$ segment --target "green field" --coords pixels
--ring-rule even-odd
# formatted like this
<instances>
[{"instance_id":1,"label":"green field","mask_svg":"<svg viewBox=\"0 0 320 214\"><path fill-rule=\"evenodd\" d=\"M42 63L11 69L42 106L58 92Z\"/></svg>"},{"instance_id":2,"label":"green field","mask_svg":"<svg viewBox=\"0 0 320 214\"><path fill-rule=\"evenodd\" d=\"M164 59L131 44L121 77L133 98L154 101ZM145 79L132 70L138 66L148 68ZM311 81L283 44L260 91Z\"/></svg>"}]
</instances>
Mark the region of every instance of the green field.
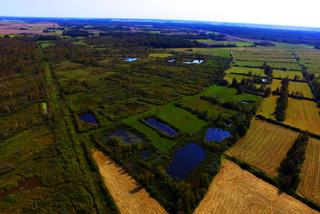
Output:
<instances>
[{"instance_id":1,"label":"green field","mask_svg":"<svg viewBox=\"0 0 320 214\"><path fill-rule=\"evenodd\" d=\"M230 57L231 57L230 53L230 49L228 48L178 48L174 49L171 49L178 52L183 52L191 54L200 54L212 56Z\"/></svg>"},{"instance_id":2,"label":"green field","mask_svg":"<svg viewBox=\"0 0 320 214\"><path fill-rule=\"evenodd\" d=\"M220 106L209 103L209 102L199 98L200 97L193 96L195 97L187 97L180 100L177 103L182 106L187 108L191 108L194 111L201 113L206 113L211 119L215 119L216 118L220 115L227 118L231 117L236 115L236 112L223 108Z\"/></svg>"},{"instance_id":3,"label":"green field","mask_svg":"<svg viewBox=\"0 0 320 214\"><path fill-rule=\"evenodd\" d=\"M215 85L210 87L201 94L204 96L210 97L214 97L217 98L220 102L224 103L227 102L232 102L251 101L260 102L261 98L257 96L245 93L239 94L237 94L237 90L235 88L231 88L220 86Z\"/></svg>"}]
</instances>

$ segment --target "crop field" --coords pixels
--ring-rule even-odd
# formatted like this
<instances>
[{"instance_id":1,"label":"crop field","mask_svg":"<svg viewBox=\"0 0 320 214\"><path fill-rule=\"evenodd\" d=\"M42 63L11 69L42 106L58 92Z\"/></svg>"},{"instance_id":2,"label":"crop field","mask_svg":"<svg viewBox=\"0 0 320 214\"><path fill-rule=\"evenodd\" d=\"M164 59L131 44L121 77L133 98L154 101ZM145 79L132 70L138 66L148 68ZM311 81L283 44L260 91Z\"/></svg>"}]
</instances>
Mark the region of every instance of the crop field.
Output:
<instances>
[{"instance_id":1,"label":"crop field","mask_svg":"<svg viewBox=\"0 0 320 214\"><path fill-rule=\"evenodd\" d=\"M319 63L320 52L319 50L302 48L298 48L294 50L301 59L301 62L306 66L308 71L311 73L315 74L318 79L320 76L320 61Z\"/></svg>"},{"instance_id":2,"label":"crop field","mask_svg":"<svg viewBox=\"0 0 320 214\"><path fill-rule=\"evenodd\" d=\"M233 146L227 153L227 154L246 162L253 166L262 170L274 178L277 174L277 170L281 162L293 144L298 135L298 134L288 129L262 121L258 120L253 120L250 128L244 137Z\"/></svg>"},{"instance_id":3,"label":"crop field","mask_svg":"<svg viewBox=\"0 0 320 214\"><path fill-rule=\"evenodd\" d=\"M293 78L298 77L299 80L303 80L303 76L301 71L292 71L294 70L287 71L274 69L273 72L273 77L278 78L284 78L295 79Z\"/></svg>"},{"instance_id":4,"label":"crop field","mask_svg":"<svg viewBox=\"0 0 320 214\"><path fill-rule=\"evenodd\" d=\"M199 39L195 41L209 45L219 45L224 46L233 45L239 47L250 47L254 46L254 43L250 42L231 41L217 41L210 39Z\"/></svg>"},{"instance_id":5,"label":"crop field","mask_svg":"<svg viewBox=\"0 0 320 214\"><path fill-rule=\"evenodd\" d=\"M227 75L233 73L243 74L247 74L251 73L253 75L261 76L265 76L264 70L263 69L255 68L239 67L233 67L231 68L227 70L226 69L226 73Z\"/></svg>"},{"instance_id":6,"label":"crop field","mask_svg":"<svg viewBox=\"0 0 320 214\"><path fill-rule=\"evenodd\" d=\"M226 118L228 118L236 115L236 112L229 110L226 109L220 106L212 104L207 101L203 100L198 97L194 96L195 97L187 97L180 100L177 103L182 106L187 108L191 108L193 111L200 112L206 112L210 118L216 118L220 115Z\"/></svg>"},{"instance_id":7,"label":"crop field","mask_svg":"<svg viewBox=\"0 0 320 214\"><path fill-rule=\"evenodd\" d=\"M305 100L298 100L290 98L289 97L288 103L288 107L286 112L286 116L285 123L289 124L290 125L301 129L302 130L306 130L313 133L318 134L320 134L320 117L319 110L316 103L311 101Z\"/></svg>"},{"instance_id":8,"label":"crop field","mask_svg":"<svg viewBox=\"0 0 320 214\"><path fill-rule=\"evenodd\" d=\"M290 81L289 84L289 93L292 94L302 95L307 98L313 98L313 95L311 90L309 86L306 82L298 82ZM281 80L274 79L272 82L271 87L272 91L276 90L276 89L281 87Z\"/></svg>"},{"instance_id":9,"label":"crop field","mask_svg":"<svg viewBox=\"0 0 320 214\"><path fill-rule=\"evenodd\" d=\"M300 66L299 66L291 52L290 52L286 49L271 47L273 48L244 48L236 50L237 49L233 50L233 54L236 60L235 64L236 66L253 67L261 67L263 64L265 62L273 68L277 69L286 70L300 70Z\"/></svg>"},{"instance_id":10,"label":"crop field","mask_svg":"<svg viewBox=\"0 0 320 214\"><path fill-rule=\"evenodd\" d=\"M275 116L274 114L276 107L276 102L278 97L276 96L268 96L268 97L263 99L261 103L261 104L258 109L257 114L260 114L268 118L273 118L274 120Z\"/></svg>"},{"instance_id":11,"label":"crop field","mask_svg":"<svg viewBox=\"0 0 320 214\"><path fill-rule=\"evenodd\" d=\"M174 56L172 55L174 54L166 53L152 53L148 55L150 56L148 57L153 58L166 58Z\"/></svg>"},{"instance_id":12,"label":"crop field","mask_svg":"<svg viewBox=\"0 0 320 214\"><path fill-rule=\"evenodd\" d=\"M262 47L254 48L248 47L250 48L234 49L233 53L237 61L247 61L268 62L278 62L295 63L295 60L292 54L288 50L284 49L277 48L271 47L266 47L268 48Z\"/></svg>"},{"instance_id":13,"label":"crop field","mask_svg":"<svg viewBox=\"0 0 320 214\"><path fill-rule=\"evenodd\" d=\"M307 148L306 153L306 158L304 161L302 169L300 176L300 183L298 188L298 192L307 198L317 203L320 203L320 153L320 142L318 139L310 138Z\"/></svg>"},{"instance_id":14,"label":"crop field","mask_svg":"<svg viewBox=\"0 0 320 214\"><path fill-rule=\"evenodd\" d=\"M290 196L284 193L279 194L279 190L275 187L254 176L254 175L242 169L234 163L224 159L219 173L213 180L210 185L209 189L204 198L195 211L195 214L212 213L212 214L227 213L250 213L254 214L259 213L287 213L298 214L302 213L309 214L318 213L301 202Z\"/></svg>"},{"instance_id":15,"label":"crop field","mask_svg":"<svg viewBox=\"0 0 320 214\"><path fill-rule=\"evenodd\" d=\"M174 48L176 49L171 49L177 52L182 52L190 54L200 54L212 56L229 57L231 56L230 52L230 48Z\"/></svg>"},{"instance_id":16,"label":"crop field","mask_svg":"<svg viewBox=\"0 0 320 214\"><path fill-rule=\"evenodd\" d=\"M247 79L248 77L244 75L241 75L228 73L226 74L224 79L227 80L228 83L231 84L233 80L234 79L235 79L239 82L240 82L244 79Z\"/></svg>"},{"instance_id":17,"label":"crop field","mask_svg":"<svg viewBox=\"0 0 320 214\"><path fill-rule=\"evenodd\" d=\"M292 70L295 71L300 69L300 67L297 63L279 62L260 61L243 61L237 60L234 65L236 66L245 67L261 67L264 63L265 62L273 68L276 69L288 70Z\"/></svg>"},{"instance_id":18,"label":"crop field","mask_svg":"<svg viewBox=\"0 0 320 214\"><path fill-rule=\"evenodd\" d=\"M260 102L261 98L257 96L245 93L239 94L237 94L237 90L235 88L231 88L215 85L214 85L205 90L201 95L209 97L214 97L218 99L219 101L223 103L228 102L235 102L246 101L250 100L251 101Z\"/></svg>"},{"instance_id":19,"label":"crop field","mask_svg":"<svg viewBox=\"0 0 320 214\"><path fill-rule=\"evenodd\" d=\"M168 213L161 206L158 202L149 195L144 188L143 188L124 171L118 166L109 158L102 153L98 151L93 151L93 156L98 166L100 173L103 178L104 182L115 202L121 214L138 214L140 213L155 214Z\"/></svg>"}]
</instances>

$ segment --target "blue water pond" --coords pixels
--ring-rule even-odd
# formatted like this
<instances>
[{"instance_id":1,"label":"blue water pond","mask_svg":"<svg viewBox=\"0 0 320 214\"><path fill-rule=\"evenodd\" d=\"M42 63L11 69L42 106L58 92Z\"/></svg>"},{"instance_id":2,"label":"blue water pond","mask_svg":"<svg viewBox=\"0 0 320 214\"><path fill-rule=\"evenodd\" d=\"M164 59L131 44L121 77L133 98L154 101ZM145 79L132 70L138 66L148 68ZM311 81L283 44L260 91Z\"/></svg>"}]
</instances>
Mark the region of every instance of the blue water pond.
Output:
<instances>
[{"instance_id":1,"label":"blue water pond","mask_svg":"<svg viewBox=\"0 0 320 214\"><path fill-rule=\"evenodd\" d=\"M227 138L229 138L231 135L232 134L228 131L222 130L224 129L214 128L209 128L206 133L205 140L205 141L210 142L214 141L217 142L221 142Z\"/></svg>"},{"instance_id":2,"label":"blue water pond","mask_svg":"<svg viewBox=\"0 0 320 214\"><path fill-rule=\"evenodd\" d=\"M141 138L130 132L123 129L119 129L113 132L109 135L109 139L113 137L117 137L121 139L122 139L123 143L129 144L136 143L141 143L144 141Z\"/></svg>"},{"instance_id":3,"label":"blue water pond","mask_svg":"<svg viewBox=\"0 0 320 214\"><path fill-rule=\"evenodd\" d=\"M145 119L144 122L156 129L172 137L176 136L177 134L177 132L171 127L169 125L162 122L153 117L152 117Z\"/></svg>"},{"instance_id":4,"label":"blue water pond","mask_svg":"<svg viewBox=\"0 0 320 214\"><path fill-rule=\"evenodd\" d=\"M167 169L167 174L180 179L186 179L188 174L189 173L196 167L205 159L205 152L203 148L194 143L190 143L181 148L175 153L171 162L168 168Z\"/></svg>"},{"instance_id":5,"label":"blue water pond","mask_svg":"<svg viewBox=\"0 0 320 214\"><path fill-rule=\"evenodd\" d=\"M125 61L127 62L131 62L138 61L138 58L126 58Z\"/></svg>"},{"instance_id":6,"label":"blue water pond","mask_svg":"<svg viewBox=\"0 0 320 214\"><path fill-rule=\"evenodd\" d=\"M143 151L140 156L141 161L142 160L145 160L151 156L152 155L151 151Z\"/></svg>"},{"instance_id":7,"label":"blue water pond","mask_svg":"<svg viewBox=\"0 0 320 214\"><path fill-rule=\"evenodd\" d=\"M85 122L93 124L97 124L98 122L93 114L89 113L82 115L79 117L82 121L86 121Z\"/></svg>"}]
</instances>

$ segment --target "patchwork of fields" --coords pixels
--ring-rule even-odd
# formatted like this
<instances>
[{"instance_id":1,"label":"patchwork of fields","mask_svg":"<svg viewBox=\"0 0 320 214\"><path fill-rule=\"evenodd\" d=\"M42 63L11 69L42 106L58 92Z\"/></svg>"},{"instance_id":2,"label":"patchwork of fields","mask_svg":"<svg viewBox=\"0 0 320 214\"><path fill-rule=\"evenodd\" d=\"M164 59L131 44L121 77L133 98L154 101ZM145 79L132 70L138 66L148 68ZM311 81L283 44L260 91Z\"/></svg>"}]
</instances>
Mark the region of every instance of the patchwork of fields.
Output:
<instances>
[{"instance_id":1,"label":"patchwork of fields","mask_svg":"<svg viewBox=\"0 0 320 214\"><path fill-rule=\"evenodd\" d=\"M292 131L270 123L258 120L253 120L249 130L245 136L233 147L227 152L227 154L246 162L253 166L262 170L272 177L275 177L277 174L277 170L289 149L290 149L298 134Z\"/></svg>"},{"instance_id":2,"label":"patchwork of fields","mask_svg":"<svg viewBox=\"0 0 320 214\"><path fill-rule=\"evenodd\" d=\"M254 214L259 213L288 213L297 214L306 213L304 214L318 213L317 211L313 210L298 200L284 193L279 193L279 190L275 187L254 176L231 161L223 160L219 174L215 177L211 183L208 191L203 199L195 211L196 214L210 213L214 214L225 213L250 213Z\"/></svg>"}]
</instances>

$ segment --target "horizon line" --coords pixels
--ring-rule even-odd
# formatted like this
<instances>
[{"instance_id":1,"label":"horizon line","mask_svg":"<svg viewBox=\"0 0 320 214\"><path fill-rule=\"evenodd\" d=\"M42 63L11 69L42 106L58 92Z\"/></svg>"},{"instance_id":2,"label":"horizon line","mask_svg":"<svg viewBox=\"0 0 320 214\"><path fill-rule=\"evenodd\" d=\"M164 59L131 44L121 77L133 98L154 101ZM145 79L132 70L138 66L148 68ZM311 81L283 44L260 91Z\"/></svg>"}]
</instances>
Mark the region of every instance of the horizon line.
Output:
<instances>
[{"instance_id":1,"label":"horizon line","mask_svg":"<svg viewBox=\"0 0 320 214\"><path fill-rule=\"evenodd\" d=\"M246 22L242 22L220 21L201 20L183 19L177 19L155 18L133 18L101 17L69 17L47 16L49 17L43 16L22 16L0 15L0 19L7 18L25 18L46 19L65 19L96 20L122 20L131 21L129 20L135 21L133 20L155 21L184 22L188 22L214 24L218 24L225 25L230 24L237 25L240 27L257 27L255 28L264 27L276 27L291 28L292 31L294 27L295 29L296 30L312 30L320 31L320 27L312 26L291 25L281 24L256 23ZM246 26L240 26L242 25L248 25Z\"/></svg>"}]
</instances>

